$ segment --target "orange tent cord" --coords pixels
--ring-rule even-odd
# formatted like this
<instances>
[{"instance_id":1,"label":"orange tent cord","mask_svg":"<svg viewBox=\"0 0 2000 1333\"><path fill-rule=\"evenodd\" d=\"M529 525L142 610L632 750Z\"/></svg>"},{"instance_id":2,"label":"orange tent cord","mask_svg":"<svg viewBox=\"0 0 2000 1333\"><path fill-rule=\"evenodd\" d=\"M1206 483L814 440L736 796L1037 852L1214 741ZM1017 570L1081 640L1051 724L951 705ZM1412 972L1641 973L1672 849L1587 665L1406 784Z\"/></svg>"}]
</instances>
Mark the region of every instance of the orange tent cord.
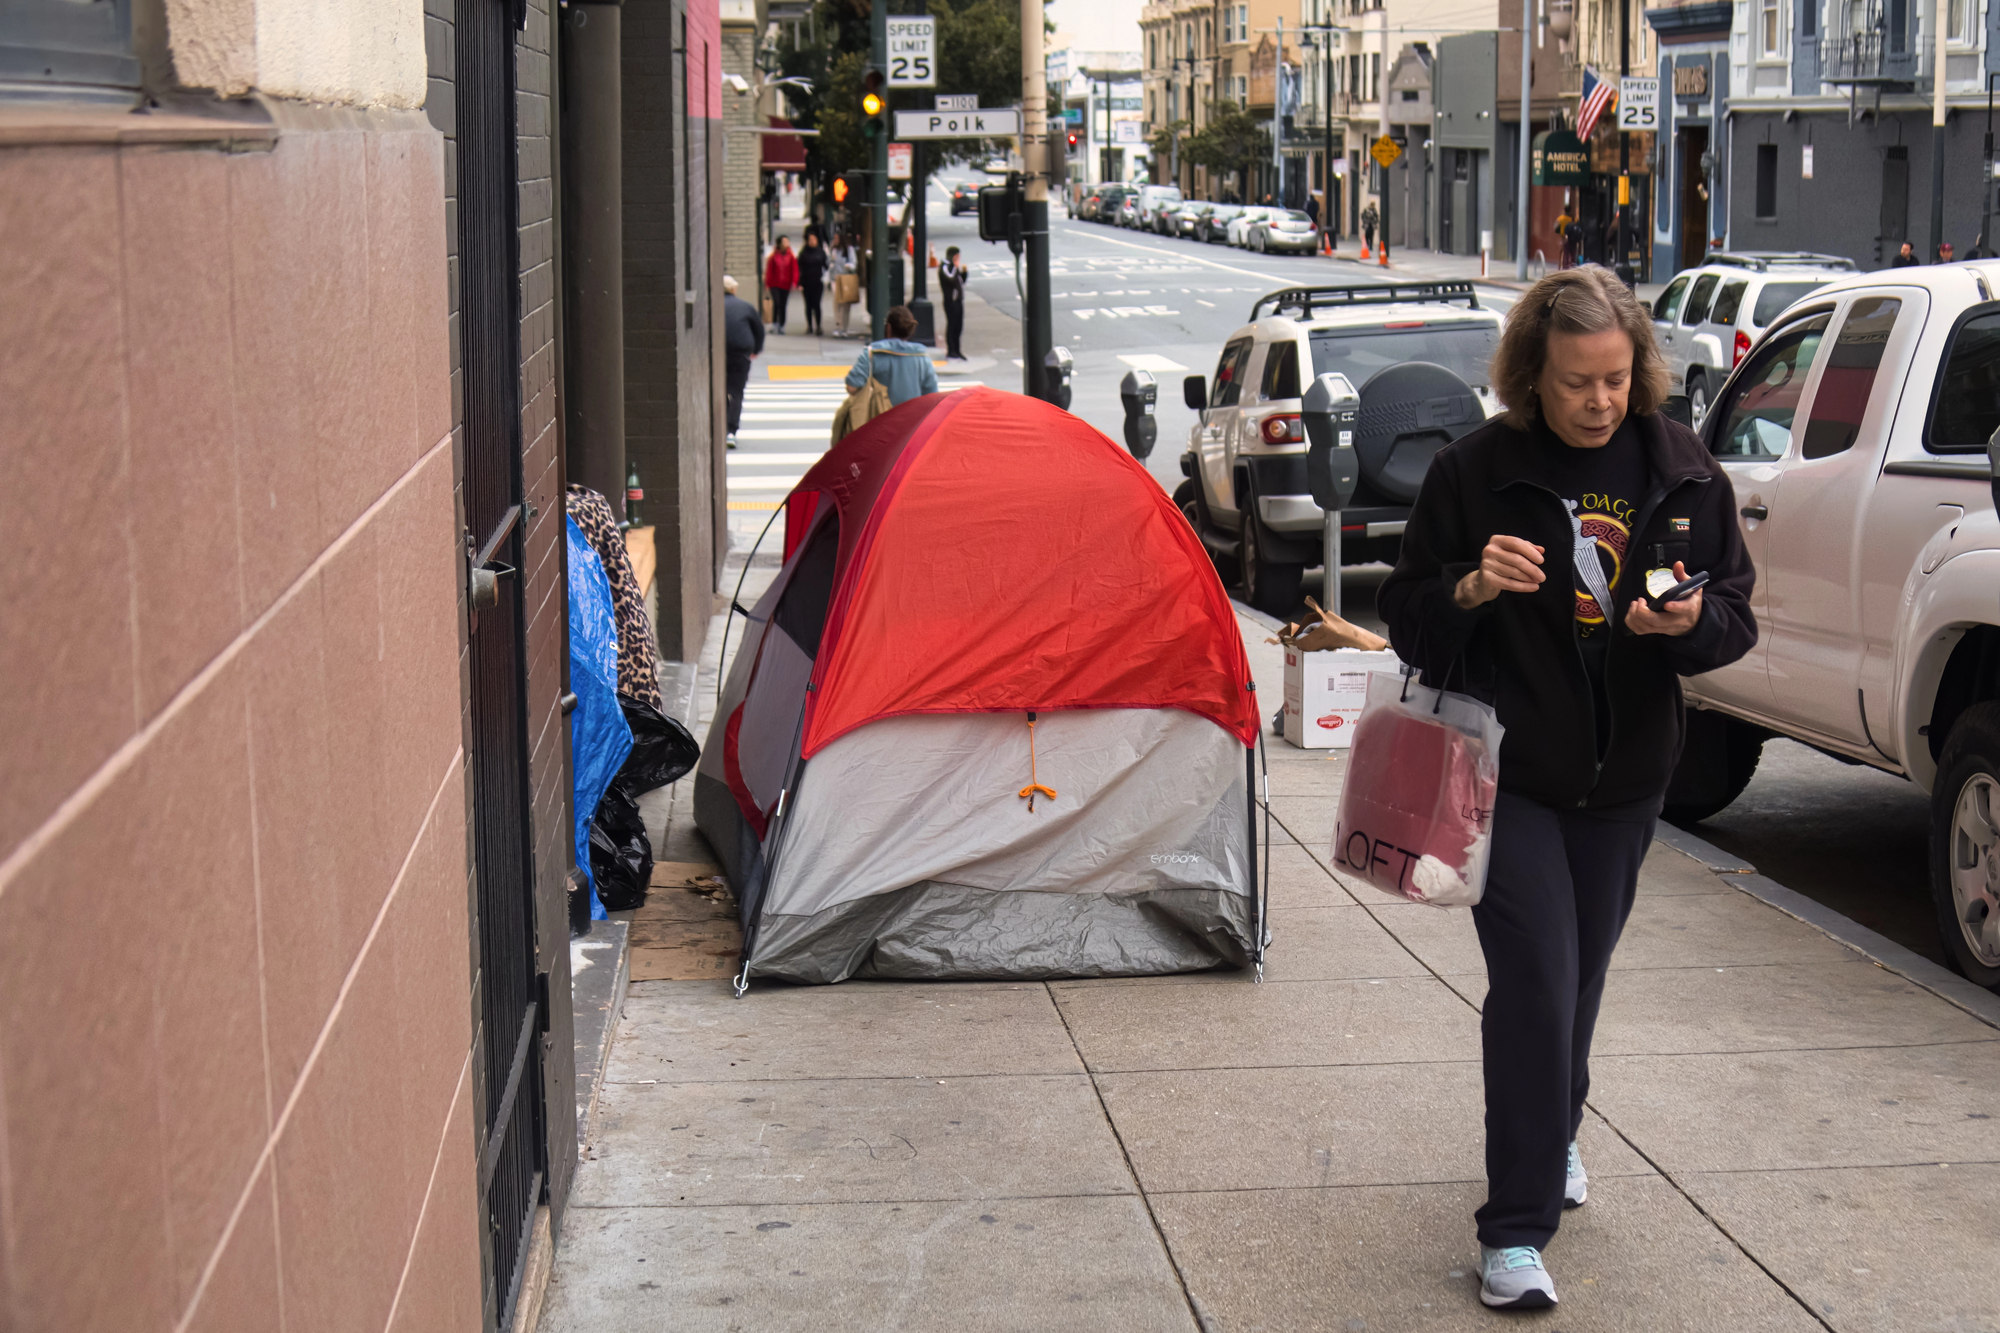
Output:
<instances>
[{"instance_id":1,"label":"orange tent cord","mask_svg":"<svg viewBox=\"0 0 2000 1333\"><path fill-rule=\"evenodd\" d=\"M1034 737L1036 714L1030 711L1027 716L1030 746L1031 774L1031 783L1016 793L1018 797L1027 799L1029 812L1033 813L1035 794L1042 794L1051 800L1056 799L1058 794L1055 789L1039 783L1037 779Z\"/></svg>"}]
</instances>

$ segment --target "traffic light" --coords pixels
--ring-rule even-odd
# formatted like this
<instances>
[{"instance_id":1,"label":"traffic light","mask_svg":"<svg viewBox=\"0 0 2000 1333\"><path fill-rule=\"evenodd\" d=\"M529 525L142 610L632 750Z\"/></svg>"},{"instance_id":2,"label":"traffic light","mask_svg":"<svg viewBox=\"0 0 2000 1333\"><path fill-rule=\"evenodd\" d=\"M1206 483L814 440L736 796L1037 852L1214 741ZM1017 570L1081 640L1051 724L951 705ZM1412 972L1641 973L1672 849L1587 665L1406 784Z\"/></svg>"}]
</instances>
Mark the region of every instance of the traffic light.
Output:
<instances>
[{"instance_id":1,"label":"traffic light","mask_svg":"<svg viewBox=\"0 0 2000 1333\"><path fill-rule=\"evenodd\" d=\"M833 202L837 205L844 205L849 197L850 189L848 178L844 176L836 176L833 180L831 190Z\"/></svg>"},{"instance_id":2,"label":"traffic light","mask_svg":"<svg viewBox=\"0 0 2000 1333\"><path fill-rule=\"evenodd\" d=\"M1070 130L1067 135L1067 147L1069 152L1073 154L1077 151L1080 141L1080 134L1075 130Z\"/></svg>"},{"instance_id":3,"label":"traffic light","mask_svg":"<svg viewBox=\"0 0 2000 1333\"><path fill-rule=\"evenodd\" d=\"M885 136L887 132L886 117L887 110L886 99L883 91L884 77L880 69L870 69L864 75L861 101L862 131L865 138L872 140Z\"/></svg>"}]
</instances>

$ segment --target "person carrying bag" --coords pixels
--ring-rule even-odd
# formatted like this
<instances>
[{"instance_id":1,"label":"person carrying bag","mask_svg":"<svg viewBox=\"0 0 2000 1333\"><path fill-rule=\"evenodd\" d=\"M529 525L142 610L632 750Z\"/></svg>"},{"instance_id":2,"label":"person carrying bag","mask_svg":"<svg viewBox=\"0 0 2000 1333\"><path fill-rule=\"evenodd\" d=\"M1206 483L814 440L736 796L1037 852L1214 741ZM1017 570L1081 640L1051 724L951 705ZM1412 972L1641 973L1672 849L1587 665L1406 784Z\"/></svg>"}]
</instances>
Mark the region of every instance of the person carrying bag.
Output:
<instances>
[{"instance_id":1,"label":"person carrying bag","mask_svg":"<svg viewBox=\"0 0 2000 1333\"><path fill-rule=\"evenodd\" d=\"M1482 1010L1487 1200L1476 1212L1484 1305L1543 1309L1557 1301L1542 1255L1565 1209L1585 1202L1588 1181L1576 1144L1589 1085L1588 1056L1610 959L1626 921L1685 729L1680 679L1739 660L1758 638L1749 600L1755 575L1740 535L1730 481L1695 435L1658 412L1672 385L1647 312L1607 268L1591 265L1546 275L1510 308L1490 379L1507 412L1436 453L1408 520L1398 562L1377 596L1395 651L1440 687L1450 675L1493 714L1501 735L1482 893L1472 910L1490 982ZM1694 572L1709 581L1674 601L1662 597Z\"/></svg>"},{"instance_id":2,"label":"person carrying bag","mask_svg":"<svg viewBox=\"0 0 2000 1333\"><path fill-rule=\"evenodd\" d=\"M834 442L893 407L939 389L928 349L906 339L916 328L915 316L904 305L891 308L884 320L890 337L871 344L844 379L850 394L836 411L831 434Z\"/></svg>"}]
</instances>

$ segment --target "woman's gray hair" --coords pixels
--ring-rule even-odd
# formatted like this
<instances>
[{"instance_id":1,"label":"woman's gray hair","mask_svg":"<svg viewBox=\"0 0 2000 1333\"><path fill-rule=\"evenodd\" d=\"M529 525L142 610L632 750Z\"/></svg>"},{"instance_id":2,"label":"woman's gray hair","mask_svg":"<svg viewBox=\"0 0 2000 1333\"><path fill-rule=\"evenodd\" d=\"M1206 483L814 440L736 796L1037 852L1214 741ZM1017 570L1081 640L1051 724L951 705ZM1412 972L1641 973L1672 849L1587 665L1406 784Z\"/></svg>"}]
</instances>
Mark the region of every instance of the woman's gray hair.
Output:
<instances>
[{"instance_id":1,"label":"woman's gray hair","mask_svg":"<svg viewBox=\"0 0 2000 1333\"><path fill-rule=\"evenodd\" d=\"M1647 416L1657 411L1672 391L1672 377L1655 342L1651 314L1607 267L1587 265L1549 274L1532 286L1511 308L1490 370L1491 387L1506 407L1505 420L1517 429L1526 429L1536 416L1535 386L1544 367L1550 331L1588 335L1618 328L1630 337L1634 350L1628 412Z\"/></svg>"}]
</instances>

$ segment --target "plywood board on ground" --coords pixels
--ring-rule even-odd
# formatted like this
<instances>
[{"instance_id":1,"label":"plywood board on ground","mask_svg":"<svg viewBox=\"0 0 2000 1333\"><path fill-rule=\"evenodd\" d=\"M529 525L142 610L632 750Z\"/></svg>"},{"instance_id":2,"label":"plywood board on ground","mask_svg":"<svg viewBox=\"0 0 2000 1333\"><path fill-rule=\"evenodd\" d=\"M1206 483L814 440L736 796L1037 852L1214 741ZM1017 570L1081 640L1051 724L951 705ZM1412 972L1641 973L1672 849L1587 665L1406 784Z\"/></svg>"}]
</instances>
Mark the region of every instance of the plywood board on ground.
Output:
<instances>
[{"instance_id":1,"label":"plywood board on ground","mask_svg":"<svg viewBox=\"0 0 2000 1333\"><path fill-rule=\"evenodd\" d=\"M736 971L741 947L741 932L734 895L714 892L721 883L719 867L705 863L669 862L656 864L645 903L632 914L630 930L631 981L637 982L657 980L704 980L728 977Z\"/></svg>"}]
</instances>

